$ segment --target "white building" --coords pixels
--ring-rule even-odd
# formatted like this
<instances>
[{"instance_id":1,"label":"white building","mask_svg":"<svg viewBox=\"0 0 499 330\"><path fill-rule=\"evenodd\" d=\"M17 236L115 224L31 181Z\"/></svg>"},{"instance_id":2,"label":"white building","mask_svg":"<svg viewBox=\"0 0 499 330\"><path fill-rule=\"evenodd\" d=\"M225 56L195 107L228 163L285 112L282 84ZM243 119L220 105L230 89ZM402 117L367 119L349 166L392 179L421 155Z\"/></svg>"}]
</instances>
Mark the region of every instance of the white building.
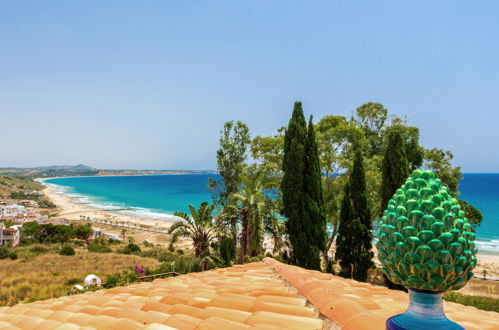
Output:
<instances>
[{"instance_id":1,"label":"white building","mask_svg":"<svg viewBox=\"0 0 499 330\"><path fill-rule=\"evenodd\" d=\"M12 226L6 229L4 223L0 223L0 246L7 246L18 247L20 243L20 226Z\"/></svg>"},{"instance_id":2,"label":"white building","mask_svg":"<svg viewBox=\"0 0 499 330\"><path fill-rule=\"evenodd\" d=\"M12 205L0 206L0 218L14 218L19 216L17 215L22 215L26 213L27 210L24 206L16 204L10 204Z\"/></svg>"}]
</instances>

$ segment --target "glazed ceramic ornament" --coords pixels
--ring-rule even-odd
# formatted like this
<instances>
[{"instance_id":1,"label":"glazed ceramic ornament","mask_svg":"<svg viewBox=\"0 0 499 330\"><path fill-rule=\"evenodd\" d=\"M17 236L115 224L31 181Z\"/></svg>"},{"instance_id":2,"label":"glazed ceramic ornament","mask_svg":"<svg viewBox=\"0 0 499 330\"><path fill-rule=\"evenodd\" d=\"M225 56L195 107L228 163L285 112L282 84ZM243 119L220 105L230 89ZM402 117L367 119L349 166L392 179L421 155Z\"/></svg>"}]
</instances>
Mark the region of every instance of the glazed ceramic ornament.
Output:
<instances>
[{"instance_id":1,"label":"glazed ceramic ornament","mask_svg":"<svg viewBox=\"0 0 499 330\"><path fill-rule=\"evenodd\" d=\"M474 231L460 207L456 198L450 195L446 187L442 186L440 180L435 178L434 173L428 170L415 170L389 202L380 223L379 239L377 243L378 257L383 266L382 269L392 282L403 285L410 290L410 304L406 313L394 316L387 321L387 329L427 329L431 327L437 329L462 329L462 327L446 318L442 306L442 296L445 291L461 289L473 275L472 271L477 262Z\"/></svg>"}]
</instances>

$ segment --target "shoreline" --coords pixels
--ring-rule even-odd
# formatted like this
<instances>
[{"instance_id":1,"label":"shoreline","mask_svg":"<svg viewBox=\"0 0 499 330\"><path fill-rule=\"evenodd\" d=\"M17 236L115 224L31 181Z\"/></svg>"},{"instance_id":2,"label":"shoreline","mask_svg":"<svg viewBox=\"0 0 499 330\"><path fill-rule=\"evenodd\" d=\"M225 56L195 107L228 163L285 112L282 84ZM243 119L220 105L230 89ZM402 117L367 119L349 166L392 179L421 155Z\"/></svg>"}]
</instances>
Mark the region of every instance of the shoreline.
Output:
<instances>
[{"instance_id":1,"label":"shoreline","mask_svg":"<svg viewBox=\"0 0 499 330\"><path fill-rule=\"evenodd\" d=\"M70 221L84 221L89 217L92 221L92 227L97 228L101 228L105 227L107 233L119 235L123 229L131 230L135 230L140 233L134 236L139 236L138 242L141 242L140 238L147 240L152 243L164 244L170 240L168 235L164 233L156 233L146 230L151 229L161 231L167 231L170 226L177 221L172 214L172 219L165 218L161 219L135 216L101 209L85 204L78 204L72 198L61 193L55 192L55 187L40 182L46 186L41 192L56 205L59 211L57 217L66 219Z\"/></svg>"}]
</instances>

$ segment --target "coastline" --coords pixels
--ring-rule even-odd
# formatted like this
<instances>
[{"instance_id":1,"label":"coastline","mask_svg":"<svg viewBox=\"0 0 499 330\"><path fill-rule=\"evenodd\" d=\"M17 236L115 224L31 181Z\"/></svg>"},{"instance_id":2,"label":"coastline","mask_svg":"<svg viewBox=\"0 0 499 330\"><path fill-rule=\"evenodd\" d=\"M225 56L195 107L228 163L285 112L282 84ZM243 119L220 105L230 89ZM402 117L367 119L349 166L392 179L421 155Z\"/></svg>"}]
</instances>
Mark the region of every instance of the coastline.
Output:
<instances>
[{"instance_id":1,"label":"coastline","mask_svg":"<svg viewBox=\"0 0 499 330\"><path fill-rule=\"evenodd\" d=\"M127 230L127 236L133 236L138 243L146 240L152 243L166 245L170 240L170 236L164 233L174 223L177 221L172 214L172 219L161 219L135 216L96 208L86 204L78 204L72 198L61 193L55 192L55 187L41 182L45 187L42 191L44 195L56 205L59 210L58 217L66 219L70 221L82 221L82 217L93 219L92 226L94 229L99 228L104 228L107 233L116 235L119 237L123 229ZM147 229L158 231L162 231L163 233L152 232Z\"/></svg>"},{"instance_id":2,"label":"coastline","mask_svg":"<svg viewBox=\"0 0 499 330\"><path fill-rule=\"evenodd\" d=\"M161 233L148 232L140 227L149 228L154 230L167 231L170 226L177 221L172 215L172 219L165 218L161 219L135 216L101 209L85 204L76 203L73 198L55 191L55 185L48 184L43 182L44 178L39 178L36 180L45 185L43 192L60 210L59 217L74 221L81 221L83 216L89 217L93 220L106 221L111 224L93 223L94 228L106 227L106 232L119 235L123 227L134 226L136 231L140 232L138 241L146 239L150 242L160 244L164 244L170 240L168 235ZM482 253L478 252L478 264L474 271L475 275L482 276L485 269L487 273L486 278L499 278L499 255L487 253ZM465 287L462 292L467 291Z\"/></svg>"}]
</instances>

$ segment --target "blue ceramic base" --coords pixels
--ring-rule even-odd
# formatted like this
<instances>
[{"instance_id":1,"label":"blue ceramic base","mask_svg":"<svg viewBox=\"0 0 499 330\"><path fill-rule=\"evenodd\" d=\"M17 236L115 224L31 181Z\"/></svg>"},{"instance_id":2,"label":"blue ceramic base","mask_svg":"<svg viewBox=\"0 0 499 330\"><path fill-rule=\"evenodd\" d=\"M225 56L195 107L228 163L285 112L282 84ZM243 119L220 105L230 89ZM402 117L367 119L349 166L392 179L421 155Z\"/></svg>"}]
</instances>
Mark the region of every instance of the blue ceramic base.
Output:
<instances>
[{"instance_id":1,"label":"blue ceramic base","mask_svg":"<svg viewBox=\"0 0 499 330\"><path fill-rule=\"evenodd\" d=\"M393 316L386 321L386 328L390 330L413 330L422 329L426 330L447 329L455 329L464 330L464 328L458 324L447 319L443 310L442 292L434 292L411 289L409 289L410 299L409 306L405 313Z\"/></svg>"}]
</instances>

